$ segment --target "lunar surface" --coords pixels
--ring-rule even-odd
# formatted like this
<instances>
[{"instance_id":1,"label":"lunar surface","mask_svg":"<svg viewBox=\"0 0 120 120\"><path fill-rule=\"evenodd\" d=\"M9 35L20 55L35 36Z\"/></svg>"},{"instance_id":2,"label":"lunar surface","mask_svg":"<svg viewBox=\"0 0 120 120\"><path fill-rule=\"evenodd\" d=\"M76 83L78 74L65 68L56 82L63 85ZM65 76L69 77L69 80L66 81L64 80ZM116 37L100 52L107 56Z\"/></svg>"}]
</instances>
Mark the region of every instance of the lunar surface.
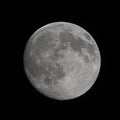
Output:
<instances>
[{"instance_id":1,"label":"lunar surface","mask_svg":"<svg viewBox=\"0 0 120 120\"><path fill-rule=\"evenodd\" d=\"M52 98L58 100L66 100L73 99L82 95L85 93L92 87L96 80L98 76L100 68L101 61L100 57L100 53L97 45L95 41L91 35L86 30L79 26L72 23L64 22L55 22L46 25L35 31L28 41L25 48L24 57L24 65L25 71L29 81L35 89L44 95L50 98Z\"/></svg>"}]
</instances>

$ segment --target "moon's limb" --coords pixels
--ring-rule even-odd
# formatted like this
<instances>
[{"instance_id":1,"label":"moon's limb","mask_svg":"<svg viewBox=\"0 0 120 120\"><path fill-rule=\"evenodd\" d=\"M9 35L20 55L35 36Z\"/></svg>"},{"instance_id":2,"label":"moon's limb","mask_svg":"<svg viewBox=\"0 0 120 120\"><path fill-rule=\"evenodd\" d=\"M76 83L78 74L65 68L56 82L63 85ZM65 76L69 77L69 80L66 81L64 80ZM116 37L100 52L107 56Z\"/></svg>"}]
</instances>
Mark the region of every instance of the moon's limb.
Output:
<instances>
[{"instance_id":1,"label":"moon's limb","mask_svg":"<svg viewBox=\"0 0 120 120\"><path fill-rule=\"evenodd\" d=\"M100 65L100 54L98 49L97 44L95 44L97 53L96 52L97 56L96 63L95 62L89 65L86 65L86 66L81 73L77 72L79 71L79 67L77 64L75 70L78 66L78 70L76 71L72 71L70 76L67 77L64 82L61 82L58 87L55 88L51 90L44 90L47 92L44 92L48 95L55 97L59 99L71 99L77 96L79 96L83 94L90 89L90 88L94 82L93 82L94 80L92 79L96 79L97 76L93 78L93 76L94 76L99 73ZM48 24L44 26L38 30L33 34L31 38L32 44L35 44L36 42L36 38L41 35L43 35L41 34L47 30L47 31L51 31L58 34L62 31L66 30L73 34L76 37L80 36L81 37L85 38L86 41L90 43L95 43L95 40L90 36L84 37L85 32L87 33L84 29L76 25L71 23L61 22L58 22L54 23ZM74 60L73 59L75 58L70 58L70 55L68 59L69 59L73 60L72 62L74 62ZM67 65L70 66L71 66L71 63ZM81 64L83 64L82 62Z\"/></svg>"}]
</instances>

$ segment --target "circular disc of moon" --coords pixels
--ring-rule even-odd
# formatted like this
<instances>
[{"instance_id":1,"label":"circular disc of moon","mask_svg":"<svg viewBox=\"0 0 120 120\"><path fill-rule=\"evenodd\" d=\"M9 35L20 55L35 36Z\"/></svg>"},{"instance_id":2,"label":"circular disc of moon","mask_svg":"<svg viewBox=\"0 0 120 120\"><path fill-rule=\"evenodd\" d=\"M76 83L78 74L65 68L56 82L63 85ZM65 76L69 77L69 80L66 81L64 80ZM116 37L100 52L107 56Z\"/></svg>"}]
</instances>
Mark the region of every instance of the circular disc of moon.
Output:
<instances>
[{"instance_id":1,"label":"circular disc of moon","mask_svg":"<svg viewBox=\"0 0 120 120\"><path fill-rule=\"evenodd\" d=\"M24 64L25 72L30 82L35 89L44 95L50 98L58 100L67 100L76 98L84 94L92 87L96 80L98 76L100 69L101 61L100 57L100 53L96 42L92 36L86 30L79 26L72 23L64 22L55 22L46 25L40 28L33 33L27 43L25 48L24 55ZM57 68L61 68L63 75L60 79L59 73L60 75L60 70ZM47 66L51 66L51 70L49 67ZM41 73L44 71L44 74Z\"/></svg>"}]
</instances>

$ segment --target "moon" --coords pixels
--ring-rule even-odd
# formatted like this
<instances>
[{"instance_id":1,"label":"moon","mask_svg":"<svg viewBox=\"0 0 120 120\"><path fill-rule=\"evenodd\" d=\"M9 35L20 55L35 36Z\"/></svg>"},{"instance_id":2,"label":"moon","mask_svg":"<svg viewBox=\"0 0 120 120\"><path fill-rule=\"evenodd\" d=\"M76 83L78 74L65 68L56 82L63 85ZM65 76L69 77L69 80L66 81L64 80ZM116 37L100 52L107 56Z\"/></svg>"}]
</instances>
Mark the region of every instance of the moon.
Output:
<instances>
[{"instance_id":1,"label":"moon","mask_svg":"<svg viewBox=\"0 0 120 120\"><path fill-rule=\"evenodd\" d=\"M46 96L53 99L60 100L68 100L73 99L79 97L89 91L90 89L94 84L98 76L100 70L101 62L100 52L98 48L98 46L95 40L91 35L89 35L91 34L81 27L75 24L66 22L53 22L55 23L50 23L40 28L33 33L30 37L25 47L24 56L23 58L24 62L24 68L28 79L34 88L41 93Z\"/></svg>"}]
</instances>

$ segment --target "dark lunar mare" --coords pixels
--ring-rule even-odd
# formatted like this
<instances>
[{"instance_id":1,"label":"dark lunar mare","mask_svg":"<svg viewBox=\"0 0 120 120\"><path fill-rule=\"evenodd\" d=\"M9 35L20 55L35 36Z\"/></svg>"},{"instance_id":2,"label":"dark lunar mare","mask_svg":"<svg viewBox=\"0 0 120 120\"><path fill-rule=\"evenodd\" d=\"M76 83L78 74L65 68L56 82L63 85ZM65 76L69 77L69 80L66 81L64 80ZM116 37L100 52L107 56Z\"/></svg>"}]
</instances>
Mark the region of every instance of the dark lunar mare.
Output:
<instances>
[{"instance_id":1,"label":"dark lunar mare","mask_svg":"<svg viewBox=\"0 0 120 120\"><path fill-rule=\"evenodd\" d=\"M63 44L66 44L67 42L71 42L71 46L74 51L77 51L81 53L83 47L84 49L86 46L86 45L85 41L80 38L80 37L77 39L74 38L76 37L72 36L74 35L69 32L61 32L60 35L60 39Z\"/></svg>"},{"instance_id":2,"label":"dark lunar mare","mask_svg":"<svg viewBox=\"0 0 120 120\"><path fill-rule=\"evenodd\" d=\"M83 55L82 52L82 48L85 48L89 51L87 51L91 56L95 56L95 49L96 49L94 44L86 42L82 37L78 36L75 38L73 34L67 31L65 32L61 32L59 38L60 36L60 39L62 43L62 44L66 44L67 42L71 42L71 46L74 51L79 52L79 55ZM89 61L89 59L86 55L84 60L87 62ZM87 36L86 37L91 37L89 36L85 35ZM87 38L89 39L91 38Z\"/></svg>"},{"instance_id":3,"label":"dark lunar mare","mask_svg":"<svg viewBox=\"0 0 120 120\"><path fill-rule=\"evenodd\" d=\"M84 36L87 40L91 40L91 36L87 33L85 31L83 34Z\"/></svg>"}]
</instances>

